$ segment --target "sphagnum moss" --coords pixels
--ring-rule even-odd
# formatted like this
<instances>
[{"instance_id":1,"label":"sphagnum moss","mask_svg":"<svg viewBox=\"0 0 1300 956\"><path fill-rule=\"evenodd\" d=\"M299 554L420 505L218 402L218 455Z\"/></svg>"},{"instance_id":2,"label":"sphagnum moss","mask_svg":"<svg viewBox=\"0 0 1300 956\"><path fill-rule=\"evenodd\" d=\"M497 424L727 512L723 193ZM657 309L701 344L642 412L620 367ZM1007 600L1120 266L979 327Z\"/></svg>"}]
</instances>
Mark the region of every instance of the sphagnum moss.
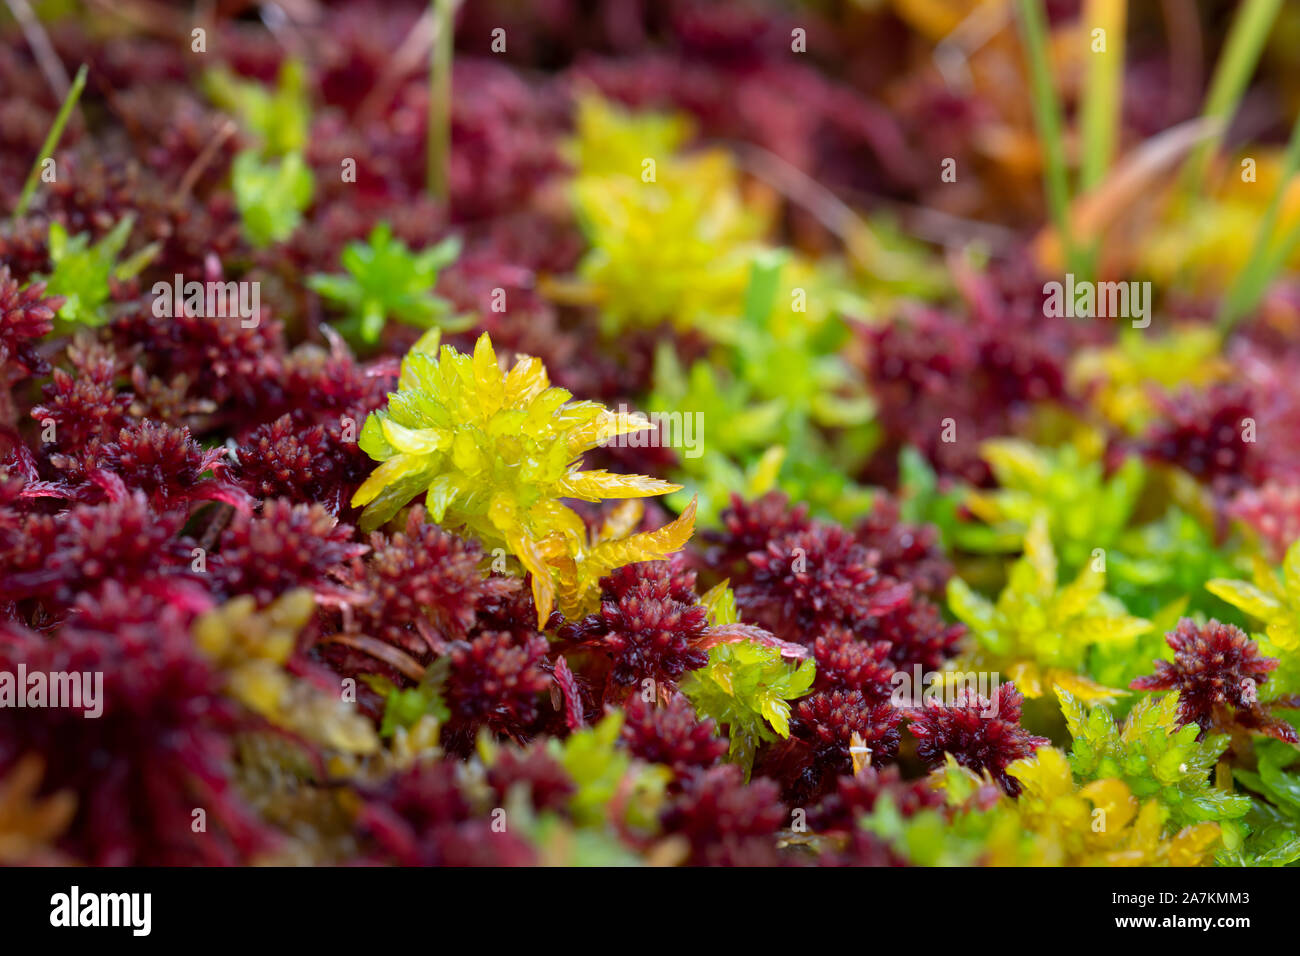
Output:
<instances>
[{"instance_id":1,"label":"sphagnum moss","mask_svg":"<svg viewBox=\"0 0 1300 956\"><path fill-rule=\"evenodd\" d=\"M1242 2L1206 95L1149 78L1186 75L1188 53L1118 4L1021 4L953 69L954 38L969 36L952 4L708 4L438 4L429 74L404 4L320 4L306 45L278 14L213 22L205 55L139 32L132 17L1 30L0 231L0 862L105 864L688 865L1285 865L1300 862L1300 503L1300 358L1296 358L1296 143L1294 117L1270 110L1295 99L1289 20L1276 0ZM1141 315L1070 319L1048 290L1150 280ZM48 706L66 681L18 682L17 674L100 674L77 706ZM1218 147L1239 103L1264 141ZM702 424L688 439L655 416Z\"/></svg>"}]
</instances>

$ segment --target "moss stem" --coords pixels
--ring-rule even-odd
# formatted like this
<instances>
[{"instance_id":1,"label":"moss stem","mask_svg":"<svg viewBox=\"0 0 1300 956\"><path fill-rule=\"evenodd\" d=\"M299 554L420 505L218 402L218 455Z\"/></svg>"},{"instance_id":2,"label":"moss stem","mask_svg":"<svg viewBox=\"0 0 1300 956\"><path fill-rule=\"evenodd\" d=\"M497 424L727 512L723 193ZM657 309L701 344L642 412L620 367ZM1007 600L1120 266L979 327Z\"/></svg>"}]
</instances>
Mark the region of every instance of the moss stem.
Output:
<instances>
[{"instance_id":1,"label":"moss stem","mask_svg":"<svg viewBox=\"0 0 1300 956\"><path fill-rule=\"evenodd\" d=\"M80 67L30 171L12 216L12 220L16 221L24 216L34 194L44 160L50 156L57 145L69 118L79 99L85 84L88 71L87 65L83 63Z\"/></svg>"},{"instance_id":2,"label":"moss stem","mask_svg":"<svg viewBox=\"0 0 1300 956\"><path fill-rule=\"evenodd\" d=\"M454 0L431 0L434 36L430 49L430 79L427 138L427 189L434 198L447 201L449 190L451 97L452 93L452 64L454 40Z\"/></svg>"}]
</instances>

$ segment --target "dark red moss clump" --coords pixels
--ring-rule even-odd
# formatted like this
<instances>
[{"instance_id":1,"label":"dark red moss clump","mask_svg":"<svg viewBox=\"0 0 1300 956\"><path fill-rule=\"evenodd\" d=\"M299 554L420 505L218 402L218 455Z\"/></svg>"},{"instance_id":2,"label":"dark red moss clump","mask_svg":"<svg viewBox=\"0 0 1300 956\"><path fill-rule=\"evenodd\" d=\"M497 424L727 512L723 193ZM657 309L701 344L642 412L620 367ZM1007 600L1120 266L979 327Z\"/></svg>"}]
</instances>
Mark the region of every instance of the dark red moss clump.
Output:
<instances>
[{"instance_id":1,"label":"dark red moss clump","mask_svg":"<svg viewBox=\"0 0 1300 956\"><path fill-rule=\"evenodd\" d=\"M886 764L898 755L902 713L888 702L872 703L859 691L834 690L817 692L794 705L790 723L790 738L774 745L760 757L756 772L781 781L783 799L793 805L806 805L817 800L831 788L839 775L851 772L854 746L863 748L860 758Z\"/></svg>"},{"instance_id":2,"label":"dark red moss clump","mask_svg":"<svg viewBox=\"0 0 1300 956\"><path fill-rule=\"evenodd\" d=\"M933 597L941 596L953 571L940 543L938 530L932 525L913 525L900 520L897 501L882 494L873 503L872 512L854 528L856 538L878 555L876 564L881 573L912 585L918 593Z\"/></svg>"},{"instance_id":3,"label":"dark red moss clump","mask_svg":"<svg viewBox=\"0 0 1300 956\"><path fill-rule=\"evenodd\" d=\"M870 552L841 527L818 524L811 528L769 539L764 549L748 554L749 574L734 588L743 613L789 640L808 641L834 626L850 626L895 608L912 597L910 588L879 575Z\"/></svg>"},{"instance_id":4,"label":"dark red moss clump","mask_svg":"<svg viewBox=\"0 0 1300 956\"><path fill-rule=\"evenodd\" d=\"M740 768L730 763L709 769L696 770L682 780L681 792L660 817L664 832L684 836L690 847L689 863L693 865L773 865L779 861L774 838L777 831L789 822L789 815L779 800L777 786L772 781L757 779L746 785Z\"/></svg>"},{"instance_id":5,"label":"dark red moss clump","mask_svg":"<svg viewBox=\"0 0 1300 956\"><path fill-rule=\"evenodd\" d=\"M350 628L408 649L424 644L433 653L443 653L448 643L468 636L478 620L476 612L480 604L496 601L520 590L520 582L513 578L486 575L480 566L483 557L481 547L427 522L423 507L409 511L404 530L387 535L377 531L370 536L371 553L363 559L353 559L347 581L368 600L355 609Z\"/></svg>"},{"instance_id":6,"label":"dark red moss clump","mask_svg":"<svg viewBox=\"0 0 1300 956\"><path fill-rule=\"evenodd\" d=\"M203 592L201 575L194 571L191 543L177 535L185 521L182 513L156 511L141 492L97 505L80 505L58 515L25 514L17 519L16 534L6 535L0 557L0 600L40 599L46 612L55 613L70 606L82 594L94 592L107 581L123 586L137 585L159 596L168 596L184 607L211 603Z\"/></svg>"},{"instance_id":7,"label":"dark red moss clump","mask_svg":"<svg viewBox=\"0 0 1300 956\"><path fill-rule=\"evenodd\" d=\"M706 544L705 559L708 566L723 576L728 576L738 569L743 570L748 554L763 550L772 538L809 529L812 524L806 504L791 506L788 497L776 490L753 500L746 500L739 495L732 494L730 506L720 514L721 530L704 529L700 533L700 538Z\"/></svg>"},{"instance_id":8,"label":"dark red moss clump","mask_svg":"<svg viewBox=\"0 0 1300 956\"><path fill-rule=\"evenodd\" d=\"M853 648L843 634L868 645L887 642L893 669L939 669L954 652L966 629L945 622L937 607L918 591L941 588L949 571L931 529L911 529L890 522L887 507L853 533L838 526L808 518L802 506L789 510L785 497L774 492L750 504L737 499L722 515L723 531L703 533L708 545L703 559L713 573L730 579L743 618L771 630L784 640L814 647L821 638L823 659L835 670L844 670L848 663L831 663L832 644L844 655L860 656L868 652ZM882 552L863 540L887 544L895 577L881 570ZM882 659L873 681L888 682ZM848 677L849 689L869 689Z\"/></svg>"},{"instance_id":9,"label":"dark red moss clump","mask_svg":"<svg viewBox=\"0 0 1300 956\"><path fill-rule=\"evenodd\" d=\"M114 323L111 330L122 347L140 346L149 372L166 380L184 374L193 385L194 391L224 406L228 403L249 409L281 406L287 402L287 381L283 371L285 347L282 325L263 316L254 327L246 327L240 318L214 318L189 315L185 308L173 317L158 317L146 306Z\"/></svg>"},{"instance_id":10,"label":"dark red moss clump","mask_svg":"<svg viewBox=\"0 0 1300 956\"><path fill-rule=\"evenodd\" d=\"M444 739L454 743L458 750L467 750L477 727L486 726L496 733L521 741L530 724L538 718L540 697L551 685L551 677L543 665L547 662L548 644L540 634L519 644L510 633L487 631L470 640L454 643L449 650L450 670L446 688L447 702L452 718L444 732Z\"/></svg>"},{"instance_id":11,"label":"dark red moss clump","mask_svg":"<svg viewBox=\"0 0 1300 956\"><path fill-rule=\"evenodd\" d=\"M714 767L728 752L728 738L718 736L714 723L711 719L699 720L690 702L678 693L663 703L645 701L642 695L633 694L625 705L625 719L621 732L622 740L633 755L648 762L663 764L671 768L679 779L695 769Z\"/></svg>"},{"instance_id":12,"label":"dark red moss clump","mask_svg":"<svg viewBox=\"0 0 1300 956\"><path fill-rule=\"evenodd\" d=\"M707 645L710 634L707 609L695 602L694 575L666 562L646 562L628 566L602 580L602 602L600 611L577 622L564 625L558 633L564 641L599 655L608 665L604 696L605 701L621 701L632 688L649 679L666 694L686 672L705 666L708 660Z\"/></svg>"},{"instance_id":13,"label":"dark red moss clump","mask_svg":"<svg viewBox=\"0 0 1300 956\"><path fill-rule=\"evenodd\" d=\"M52 330L55 313L63 304L63 297L44 297L45 283L35 283L24 288L12 277L8 264L0 267L0 369L10 366L14 371L29 374L43 374L49 371L49 364L37 351L36 344ZM3 380L14 374L10 372L0 378L0 384L9 384Z\"/></svg>"},{"instance_id":14,"label":"dark red moss clump","mask_svg":"<svg viewBox=\"0 0 1300 956\"><path fill-rule=\"evenodd\" d=\"M52 424L52 445L65 452L79 450L92 438L110 440L129 422L128 413L131 397L129 393L119 392L116 383L124 365L114 349L82 335L67 347L67 358L74 371L55 368L50 382L41 387L45 400L31 409L31 416L43 429Z\"/></svg>"},{"instance_id":15,"label":"dark red moss clump","mask_svg":"<svg viewBox=\"0 0 1300 956\"><path fill-rule=\"evenodd\" d=\"M936 605L922 599L917 599L885 613L858 632L866 639L883 640L890 645L892 659L899 670L910 671L918 665L923 671L938 671L956 654L966 633L965 625L947 623Z\"/></svg>"},{"instance_id":16,"label":"dark red moss clump","mask_svg":"<svg viewBox=\"0 0 1300 956\"><path fill-rule=\"evenodd\" d=\"M1012 683L1002 684L992 701L966 689L958 691L956 699L949 705L937 699L928 700L923 707L908 709L909 731L918 739L917 756L931 769L943 766L945 754L950 754L962 765L978 773L987 770L1009 795L1018 796L1021 785L1005 771L1007 766L1017 760L1029 757L1040 747L1051 743L1047 738L1034 736L1020 726L1022 696Z\"/></svg>"},{"instance_id":17,"label":"dark red moss clump","mask_svg":"<svg viewBox=\"0 0 1300 956\"><path fill-rule=\"evenodd\" d=\"M538 744L522 750L507 746L503 747L487 771L487 780L500 805L504 805L511 794L518 788L524 788L534 811L562 813L566 812L570 798L577 788L562 766Z\"/></svg>"},{"instance_id":18,"label":"dark red moss clump","mask_svg":"<svg viewBox=\"0 0 1300 956\"><path fill-rule=\"evenodd\" d=\"M1269 712L1269 706L1258 699L1259 688L1278 665L1278 660L1261 656L1256 643L1237 627L1212 620L1203 626L1183 617L1175 630L1166 634L1166 641L1176 654L1173 661L1155 661L1155 674L1135 679L1130 686L1134 689L1152 691L1177 691L1180 725L1195 724L1201 729L1200 738L1211 732L1226 732L1236 727L1267 735L1289 743L1298 743L1296 732L1290 724ZM1300 705L1300 700L1289 699L1279 702L1286 706Z\"/></svg>"},{"instance_id":19,"label":"dark red moss clump","mask_svg":"<svg viewBox=\"0 0 1300 956\"><path fill-rule=\"evenodd\" d=\"M477 815L456 779L457 765L453 760L419 764L392 777L368 797L356 820L372 861L404 866L523 866L536 864L536 853L527 841L508 824L494 829L490 814Z\"/></svg>"},{"instance_id":20,"label":"dark red moss clump","mask_svg":"<svg viewBox=\"0 0 1300 956\"><path fill-rule=\"evenodd\" d=\"M856 773L839 777L835 786L808 814L808 826L815 832L854 830L859 817L871 813L883 795L888 797L903 817L910 817L920 810L942 808L945 803L943 792L931 786L927 779L904 781L897 766L884 767L868 766Z\"/></svg>"},{"instance_id":21,"label":"dark red moss clump","mask_svg":"<svg viewBox=\"0 0 1300 956\"><path fill-rule=\"evenodd\" d=\"M864 372L879 403L879 418L886 437L873 471L892 481L899 450L907 444L920 449L941 475L962 478L978 485L987 484L992 476L978 449L982 440L1023 431L1034 407L1046 403L1070 404L1066 386L1068 363L1081 346L1106 338L1105 324L1044 315L1041 279L1034 274L1032 255L995 260L984 273L963 265L954 271L964 308L961 314L930 308L918 309L891 322L863 328Z\"/></svg>"},{"instance_id":22,"label":"dark red moss clump","mask_svg":"<svg viewBox=\"0 0 1300 956\"><path fill-rule=\"evenodd\" d=\"M204 449L192 439L187 428L143 421L123 427L111 443L93 437L78 456L52 455L51 462L65 473L62 492L65 496L92 500L105 496L116 499L124 496L128 489L145 493L154 507L163 510L185 507L195 501L219 501L247 511L251 503L247 494L229 480L225 448ZM214 474L210 479L202 477L208 470Z\"/></svg>"},{"instance_id":23,"label":"dark red moss clump","mask_svg":"<svg viewBox=\"0 0 1300 956\"><path fill-rule=\"evenodd\" d=\"M1270 481L1258 488L1244 488L1235 495L1227 506L1227 514L1250 529L1257 538L1268 559L1275 564L1281 563L1289 546L1300 537L1300 487L1281 481Z\"/></svg>"},{"instance_id":24,"label":"dark red moss clump","mask_svg":"<svg viewBox=\"0 0 1300 956\"><path fill-rule=\"evenodd\" d=\"M1181 467L1199 480L1220 491L1229 491L1245 485L1259 485L1264 478L1263 460L1257 452L1258 429L1256 404L1245 390L1235 386L1217 386L1203 392L1185 390L1177 396L1164 399L1161 404L1162 418L1152 425L1142 447L1149 458Z\"/></svg>"},{"instance_id":25,"label":"dark red moss clump","mask_svg":"<svg viewBox=\"0 0 1300 956\"><path fill-rule=\"evenodd\" d=\"M342 425L309 424L302 413L291 413L256 428L236 450L233 472L242 486L256 498L283 497L298 503L320 503L336 516L344 510L351 495L368 473L368 460L354 441L345 441Z\"/></svg>"},{"instance_id":26,"label":"dark red moss clump","mask_svg":"<svg viewBox=\"0 0 1300 956\"><path fill-rule=\"evenodd\" d=\"M233 701L222 694L222 678L200 657L189 634L186 614L177 605L118 593L104 602L88 602L75 620L50 637L0 625L0 669L14 673L21 663L29 672L102 674L101 714L90 720L76 707L0 708L0 776L28 751L59 756L48 761L45 784L54 790L67 789L77 796L77 811L65 840L68 850L91 865L228 865L248 862L254 854L273 845L272 835L241 800L229 778L233 734L244 720ZM194 831L195 808L204 810L205 832Z\"/></svg>"},{"instance_id":27,"label":"dark red moss clump","mask_svg":"<svg viewBox=\"0 0 1300 956\"><path fill-rule=\"evenodd\" d=\"M284 499L272 499L265 502L260 515L237 514L223 534L214 570L222 590L229 595L252 594L262 606L289 590L299 587L311 588L322 600L347 601L357 596L337 583L344 564L367 550L367 546L352 542L352 527L341 524L320 505L296 505Z\"/></svg>"},{"instance_id":28,"label":"dark red moss clump","mask_svg":"<svg viewBox=\"0 0 1300 956\"><path fill-rule=\"evenodd\" d=\"M885 641L866 642L858 639L845 629L837 629L814 641L813 654L817 667L817 688L822 689L836 688L859 691L870 701L878 703L889 699L893 687L892 679L896 669L891 656L892 645Z\"/></svg>"}]
</instances>

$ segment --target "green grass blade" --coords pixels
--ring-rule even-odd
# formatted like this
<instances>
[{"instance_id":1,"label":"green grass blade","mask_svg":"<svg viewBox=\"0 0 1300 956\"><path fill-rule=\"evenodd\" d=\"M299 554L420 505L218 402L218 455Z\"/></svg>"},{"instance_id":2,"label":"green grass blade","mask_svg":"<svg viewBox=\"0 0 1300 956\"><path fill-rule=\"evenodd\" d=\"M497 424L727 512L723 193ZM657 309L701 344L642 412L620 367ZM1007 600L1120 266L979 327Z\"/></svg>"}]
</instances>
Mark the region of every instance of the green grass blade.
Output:
<instances>
[{"instance_id":1,"label":"green grass blade","mask_svg":"<svg viewBox=\"0 0 1300 956\"><path fill-rule=\"evenodd\" d=\"M1039 136L1044 148L1046 197L1050 215L1061 239L1067 263L1075 260L1075 253L1069 227L1070 186L1068 177L1062 111L1054 91L1049 56L1046 18L1042 0L1017 0L1019 24L1028 62L1032 108Z\"/></svg>"},{"instance_id":2,"label":"green grass blade","mask_svg":"<svg viewBox=\"0 0 1300 956\"><path fill-rule=\"evenodd\" d=\"M1118 137L1122 99L1127 0L1089 0L1085 7L1084 20L1089 38L1088 66L1081 110L1081 136L1083 148L1080 163L1080 192L1088 192L1102 183L1113 161ZM1105 30L1106 48L1104 52L1093 51L1091 35L1094 29Z\"/></svg>"},{"instance_id":3,"label":"green grass blade","mask_svg":"<svg viewBox=\"0 0 1300 956\"><path fill-rule=\"evenodd\" d=\"M12 216L14 221L24 216L34 194L43 160L51 155L56 146L84 88L88 70L87 64L82 64L77 73L66 97L32 166Z\"/></svg>"},{"instance_id":4,"label":"green grass blade","mask_svg":"<svg viewBox=\"0 0 1300 956\"><path fill-rule=\"evenodd\" d=\"M455 0L431 0L434 38L430 52L430 96L428 105L426 155L427 163L426 182L429 193L440 200L446 200L449 192L450 143L452 70L454 39L454 14Z\"/></svg>"},{"instance_id":5,"label":"green grass blade","mask_svg":"<svg viewBox=\"0 0 1300 956\"><path fill-rule=\"evenodd\" d=\"M1204 116L1222 119L1226 129L1252 76L1281 4L1281 0L1243 0L1235 16L1213 76L1203 111ZM1194 150L1185 168L1182 186L1185 195L1199 188L1205 174L1211 151L1218 137L1203 143Z\"/></svg>"},{"instance_id":6,"label":"green grass blade","mask_svg":"<svg viewBox=\"0 0 1300 956\"><path fill-rule=\"evenodd\" d=\"M782 269L788 256L784 250L770 250L755 255L751 268L750 277L744 300L743 315L746 325L757 327L766 327L771 316L779 286Z\"/></svg>"},{"instance_id":7,"label":"green grass blade","mask_svg":"<svg viewBox=\"0 0 1300 956\"><path fill-rule=\"evenodd\" d=\"M1297 117L1283 161L1279 181L1259 225L1247 263L1230 287L1221 304L1218 320L1220 329L1226 332L1256 305L1279 270L1283 267L1300 236L1300 223L1292 227L1288 234L1274 245L1272 241L1286 192L1300 168L1300 117Z\"/></svg>"}]
</instances>

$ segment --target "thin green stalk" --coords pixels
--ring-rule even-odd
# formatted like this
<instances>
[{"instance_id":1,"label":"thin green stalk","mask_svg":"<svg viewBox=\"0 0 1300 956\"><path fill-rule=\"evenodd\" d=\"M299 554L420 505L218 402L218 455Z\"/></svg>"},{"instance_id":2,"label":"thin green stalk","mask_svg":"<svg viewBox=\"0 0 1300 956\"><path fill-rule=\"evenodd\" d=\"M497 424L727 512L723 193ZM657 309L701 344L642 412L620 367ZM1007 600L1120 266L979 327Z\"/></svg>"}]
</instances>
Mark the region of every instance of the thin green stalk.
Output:
<instances>
[{"instance_id":1,"label":"thin green stalk","mask_svg":"<svg viewBox=\"0 0 1300 956\"><path fill-rule=\"evenodd\" d=\"M426 182L429 193L437 199L447 200L449 189L451 97L454 29L453 20L454 0L431 0L432 23L434 35L430 53L430 91L427 128L427 173Z\"/></svg>"},{"instance_id":2,"label":"thin green stalk","mask_svg":"<svg viewBox=\"0 0 1300 956\"><path fill-rule=\"evenodd\" d=\"M1272 279L1285 265L1300 246L1300 222L1296 222L1287 233L1275 246L1269 258L1266 271L1268 279L1264 284L1261 293L1266 290Z\"/></svg>"},{"instance_id":3,"label":"thin green stalk","mask_svg":"<svg viewBox=\"0 0 1300 956\"><path fill-rule=\"evenodd\" d=\"M1091 30L1104 29L1106 47L1103 53L1091 50L1087 55L1088 69L1081 110L1081 135L1083 147L1080 171L1080 192L1088 192L1100 185L1112 164L1116 149L1123 84L1123 74L1127 4L1125 0L1088 0L1085 10L1084 23L1088 29L1091 44Z\"/></svg>"},{"instance_id":4,"label":"thin green stalk","mask_svg":"<svg viewBox=\"0 0 1300 956\"><path fill-rule=\"evenodd\" d=\"M1300 117L1297 117L1283 161L1279 180L1260 223L1246 264L1229 289L1221 304L1218 319L1220 329L1226 332L1256 305L1300 238L1300 224L1296 225L1275 245L1270 248L1285 194L1292 180L1300 169Z\"/></svg>"},{"instance_id":5,"label":"thin green stalk","mask_svg":"<svg viewBox=\"0 0 1300 956\"><path fill-rule=\"evenodd\" d=\"M28 175L11 219L15 221L24 216L35 191L43 161L52 154L77 103L84 87L88 71L87 65L83 63L80 67Z\"/></svg>"},{"instance_id":6,"label":"thin green stalk","mask_svg":"<svg viewBox=\"0 0 1300 956\"><path fill-rule=\"evenodd\" d=\"M1222 119L1226 129L1254 72L1263 48L1283 0L1243 0L1237 11L1214 73L1203 111L1204 116ZM1189 158L1181 185L1185 197L1199 188L1204 177L1211 151L1219 138L1214 137L1197 146Z\"/></svg>"},{"instance_id":7,"label":"thin green stalk","mask_svg":"<svg viewBox=\"0 0 1300 956\"><path fill-rule=\"evenodd\" d=\"M1103 183L1114 159L1118 137L1122 99L1127 0L1087 0L1083 20L1088 32L1087 74L1082 96L1080 123L1081 154L1079 188L1080 193L1091 192ZM1100 236L1079 241L1075 256L1075 271L1083 277L1095 275L1100 254ZM1105 45L1102 51L1095 50L1093 32L1102 29Z\"/></svg>"},{"instance_id":8,"label":"thin green stalk","mask_svg":"<svg viewBox=\"0 0 1300 956\"><path fill-rule=\"evenodd\" d=\"M1067 263L1073 263L1076 257L1069 227L1070 188L1067 171L1062 112L1053 87L1048 50L1047 26L1042 0L1017 0L1021 33L1028 59L1031 99L1036 126L1044 148L1046 196L1050 215L1060 237Z\"/></svg>"}]
</instances>

